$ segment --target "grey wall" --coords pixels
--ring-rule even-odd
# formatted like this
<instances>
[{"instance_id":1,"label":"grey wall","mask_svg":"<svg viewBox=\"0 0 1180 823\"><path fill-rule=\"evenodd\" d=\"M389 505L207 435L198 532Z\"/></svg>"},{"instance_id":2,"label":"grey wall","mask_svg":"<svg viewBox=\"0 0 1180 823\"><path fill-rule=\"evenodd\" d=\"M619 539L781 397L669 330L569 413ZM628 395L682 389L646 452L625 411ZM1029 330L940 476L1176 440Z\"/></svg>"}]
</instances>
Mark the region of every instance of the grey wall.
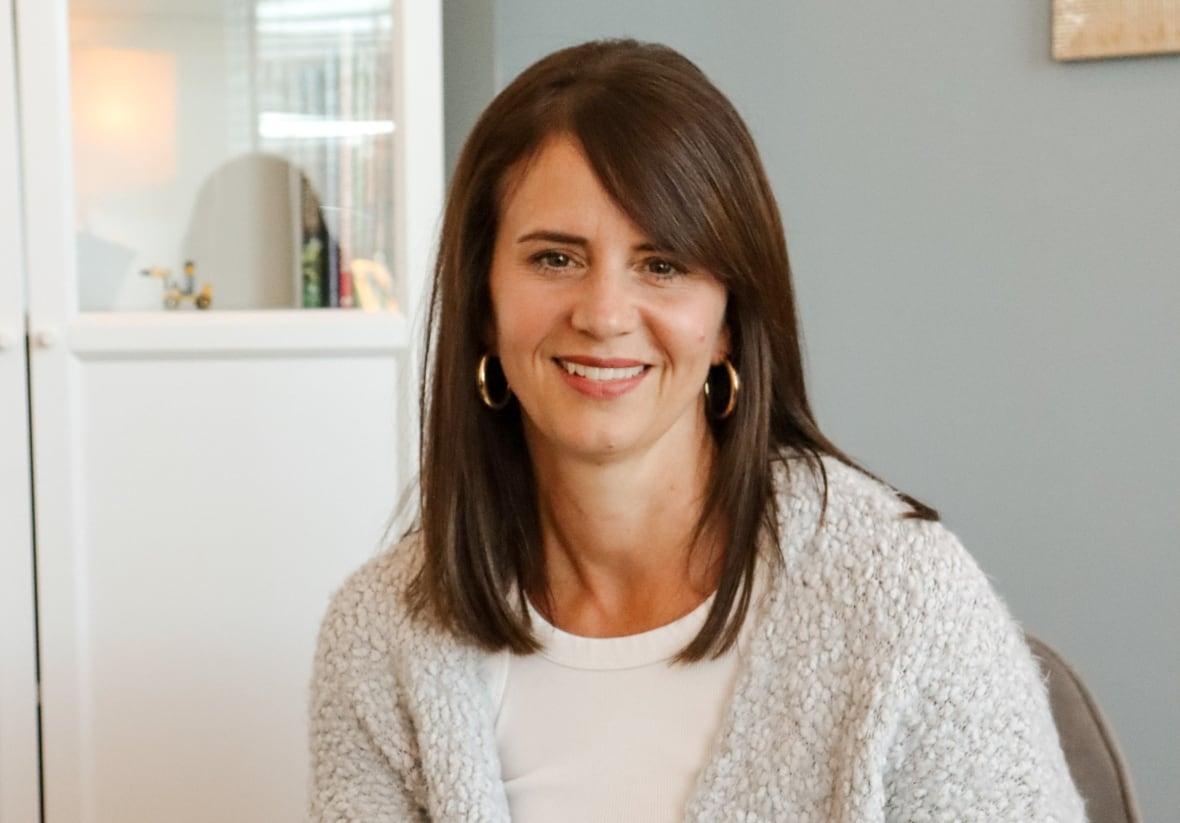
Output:
<instances>
[{"instance_id":1,"label":"grey wall","mask_svg":"<svg viewBox=\"0 0 1180 823\"><path fill-rule=\"evenodd\" d=\"M690 55L730 95L755 132L784 213L806 338L811 387L821 424L849 452L891 481L937 507L986 570L1019 619L1074 661L1110 717L1129 758L1146 820L1180 820L1180 318L1180 55L1064 66L1049 59L1050 2L879 3L509 0L494 3L494 25L465 26L456 21L489 13L491 1L448 3L447 88L466 77L497 76L499 85L547 51L592 37L625 35L666 42ZM453 49L449 31L475 28L495 49ZM456 147L475 116L468 111L449 123L449 146Z\"/></svg>"},{"instance_id":2,"label":"grey wall","mask_svg":"<svg viewBox=\"0 0 1180 823\"><path fill-rule=\"evenodd\" d=\"M500 87L496 73L495 0L443 0L443 12L445 155L448 181L463 141L481 112Z\"/></svg>"}]
</instances>

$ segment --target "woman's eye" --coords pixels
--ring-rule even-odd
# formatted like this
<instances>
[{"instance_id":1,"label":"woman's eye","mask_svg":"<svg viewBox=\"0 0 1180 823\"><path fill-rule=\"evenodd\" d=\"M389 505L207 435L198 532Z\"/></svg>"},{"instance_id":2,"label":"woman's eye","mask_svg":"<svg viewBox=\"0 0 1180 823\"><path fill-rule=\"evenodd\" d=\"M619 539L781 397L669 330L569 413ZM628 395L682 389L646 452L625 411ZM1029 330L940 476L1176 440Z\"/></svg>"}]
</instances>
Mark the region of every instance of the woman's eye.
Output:
<instances>
[{"instance_id":1,"label":"woman's eye","mask_svg":"<svg viewBox=\"0 0 1180 823\"><path fill-rule=\"evenodd\" d=\"M664 277L685 273L684 267L665 259L657 258L647 261L646 267L649 272L656 275Z\"/></svg>"},{"instance_id":2,"label":"woman's eye","mask_svg":"<svg viewBox=\"0 0 1180 823\"><path fill-rule=\"evenodd\" d=\"M562 252L550 251L546 251L533 256L533 261L547 268L559 269L568 267L572 262L570 256Z\"/></svg>"}]
</instances>

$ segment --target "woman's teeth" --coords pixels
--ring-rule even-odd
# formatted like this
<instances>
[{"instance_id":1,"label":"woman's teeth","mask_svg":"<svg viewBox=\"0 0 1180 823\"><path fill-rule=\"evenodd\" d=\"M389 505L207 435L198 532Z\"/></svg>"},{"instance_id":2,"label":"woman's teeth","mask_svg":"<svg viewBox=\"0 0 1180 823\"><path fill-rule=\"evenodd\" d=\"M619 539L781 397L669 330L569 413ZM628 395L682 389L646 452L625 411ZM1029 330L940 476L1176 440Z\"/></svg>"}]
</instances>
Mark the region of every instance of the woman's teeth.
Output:
<instances>
[{"instance_id":1,"label":"woman's teeth","mask_svg":"<svg viewBox=\"0 0 1180 823\"><path fill-rule=\"evenodd\" d=\"M607 381L625 379L637 376L644 370L645 366L641 365L623 368L608 368L588 366L563 360L559 360L560 365L570 374L596 381Z\"/></svg>"}]
</instances>

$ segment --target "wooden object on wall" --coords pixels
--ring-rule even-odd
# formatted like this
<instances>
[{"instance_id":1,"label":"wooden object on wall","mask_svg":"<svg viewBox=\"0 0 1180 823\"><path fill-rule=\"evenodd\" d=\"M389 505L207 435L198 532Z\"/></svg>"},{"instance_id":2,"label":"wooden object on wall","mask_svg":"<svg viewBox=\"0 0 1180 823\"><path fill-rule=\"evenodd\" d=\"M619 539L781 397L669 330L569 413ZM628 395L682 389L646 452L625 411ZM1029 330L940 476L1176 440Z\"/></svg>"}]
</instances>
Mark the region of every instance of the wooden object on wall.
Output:
<instances>
[{"instance_id":1,"label":"wooden object on wall","mask_svg":"<svg viewBox=\"0 0 1180 823\"><path fill-rule=\"evenodd\" d=\"M1054 59L1065 61L1111 57L1180 52L1180 0L1053 0L1052 52Z\"/></svg>"}]
</instances>

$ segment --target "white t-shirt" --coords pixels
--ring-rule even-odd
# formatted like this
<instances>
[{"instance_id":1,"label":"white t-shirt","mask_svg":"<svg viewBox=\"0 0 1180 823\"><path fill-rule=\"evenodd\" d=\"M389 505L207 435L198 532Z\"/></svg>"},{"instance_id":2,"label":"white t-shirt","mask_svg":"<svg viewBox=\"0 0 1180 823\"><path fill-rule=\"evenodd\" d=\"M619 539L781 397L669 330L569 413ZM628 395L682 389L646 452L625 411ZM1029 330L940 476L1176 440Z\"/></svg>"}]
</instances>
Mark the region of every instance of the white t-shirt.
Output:
<instances>
[{"instance_id":1,"label":"white t-shirt","mask_svg":"<svg viewBox=\"0 0 1180 823\"><path fill-rule=\"evenodd\" d=\"M681 820L688 800L719 729L737 672L741 642L721 657L688 665L670 661L698 633L712 604L712 596L692 612L670 624L640 634L615 638L589 638L569 634L552 626L533 610L529 613L544 651L533 655L496 654L488 659L485 674L496 711L495 729L503 779L514 823L630 823L661 823Z\"/></svg>"}]
</instances>

